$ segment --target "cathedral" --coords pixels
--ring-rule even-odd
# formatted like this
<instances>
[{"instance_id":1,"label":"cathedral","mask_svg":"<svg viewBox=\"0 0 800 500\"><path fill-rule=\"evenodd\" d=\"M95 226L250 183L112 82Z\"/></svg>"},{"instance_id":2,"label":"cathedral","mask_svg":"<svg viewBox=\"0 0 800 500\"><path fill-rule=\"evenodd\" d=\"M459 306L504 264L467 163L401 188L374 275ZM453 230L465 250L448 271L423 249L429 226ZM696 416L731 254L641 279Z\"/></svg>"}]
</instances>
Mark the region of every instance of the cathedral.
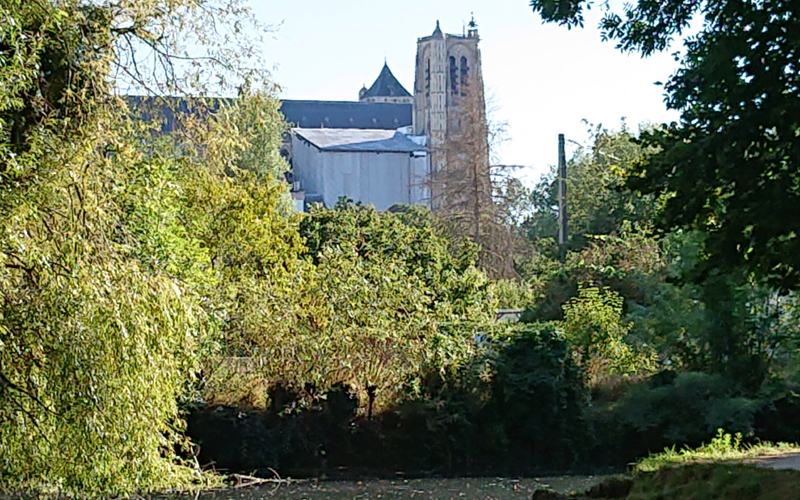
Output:
<instances>
[{"instance_id":1,"label":"cathedral","mask_svg":"<svg viewBox=\"0 0 800 500\"><path fill-rule=\"evenodd\" d=\"M469 156L457 142L465 137L470 117L478 117L482 123L478 137L478 162L484 163L488 172L488 147L485 129L485 109L477 24L472 20L461 35L444 33L437 22L433 34L418 39L413 96L397 79L385 63L373 85L358 91L358 101L320 101L282 100L281 111L293 128L282 146L282 153L291 163L292 193L297 210L305 210L310 203L322 203L330 208L341 196L384 210L398 204L417 204L438 208L441 188L434 180L439 173L460 168Z\"/></svg>"}]
</instances>

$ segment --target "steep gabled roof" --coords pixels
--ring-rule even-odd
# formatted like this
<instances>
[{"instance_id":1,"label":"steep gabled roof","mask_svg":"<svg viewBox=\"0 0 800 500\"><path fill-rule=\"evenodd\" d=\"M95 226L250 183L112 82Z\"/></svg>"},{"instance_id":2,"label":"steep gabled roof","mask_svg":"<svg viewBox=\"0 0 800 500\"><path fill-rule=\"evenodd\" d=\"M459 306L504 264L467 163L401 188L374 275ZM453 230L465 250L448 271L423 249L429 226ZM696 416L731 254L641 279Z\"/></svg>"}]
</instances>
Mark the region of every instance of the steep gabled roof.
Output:
<instances>
[{"instance_id":1,"label":"steep gabled roof","mask_svg":"<svg viewBox=\"0 0 800 500\"><path fill-rule=\"evenodd\" d=\"M378 77L371 87L367 91L362 98L379 97L411 97L411 95L400 83L392 73L387 64L385 63Z\"/></svg>"}]
</instances>

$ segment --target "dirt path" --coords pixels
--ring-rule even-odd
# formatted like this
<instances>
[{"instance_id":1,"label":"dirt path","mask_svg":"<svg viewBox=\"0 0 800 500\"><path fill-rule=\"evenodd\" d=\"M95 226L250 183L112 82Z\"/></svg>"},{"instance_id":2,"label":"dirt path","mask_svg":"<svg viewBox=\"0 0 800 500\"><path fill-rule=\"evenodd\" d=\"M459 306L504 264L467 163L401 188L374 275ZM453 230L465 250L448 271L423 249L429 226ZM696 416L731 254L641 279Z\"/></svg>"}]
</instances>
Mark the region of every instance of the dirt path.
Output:
<instances>
[{"instance_id":1,"label":"dirt path","mask_svg":"<svg viewBox=\"0 0 800 500\"><path fill-rule=\"evenodd\" d=\"M800 453L797 453L784 456L760 460L756 462L759 466L775 469L789 469L800 470Z\"/></svg>"}]
</instances>

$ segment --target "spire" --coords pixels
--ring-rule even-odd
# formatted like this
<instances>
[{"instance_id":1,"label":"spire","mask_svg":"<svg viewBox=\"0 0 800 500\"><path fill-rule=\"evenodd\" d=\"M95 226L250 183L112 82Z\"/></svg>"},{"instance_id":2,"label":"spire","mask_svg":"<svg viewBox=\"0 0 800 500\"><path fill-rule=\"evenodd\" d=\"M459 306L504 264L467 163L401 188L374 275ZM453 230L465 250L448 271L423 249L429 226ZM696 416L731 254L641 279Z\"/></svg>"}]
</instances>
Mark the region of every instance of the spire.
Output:
<instances>
[{"instance_id":1,"label":"spire","mask_svg":"<svg viewBox=\"0 0 800 500\"><path fill-rule=\"evenodd\" d=\"M385 61L382 69L378 77L371 87L362 93L360 91L360 100L368 98L395 97L411 97L411 94L403 87L390 70L386 61Z\"/></svg>"},{"instance_id":2,"label":"spire","mask_svg":"<svg viewBox=\"0 0 800 500\"><path fill-rule=\"evenodd\" d=\"M438 19L436 22L436 27L432 35L435 38L443 38L443 33L440 27L440 24Z\"/></svg>"},{"instance_id":3,"label":"spire","mask_svg":"<svg viewBox=\"0 0 800 500\"><path fill-rule=\"evenodd\" d=\"M478 36L478 26L475 20L474 16L474 12L472 13L471 14L471 20L469 24L468 25L469 29L468 30L468 37L473 38L477 38Z\"/></svg>"}]
</instances>

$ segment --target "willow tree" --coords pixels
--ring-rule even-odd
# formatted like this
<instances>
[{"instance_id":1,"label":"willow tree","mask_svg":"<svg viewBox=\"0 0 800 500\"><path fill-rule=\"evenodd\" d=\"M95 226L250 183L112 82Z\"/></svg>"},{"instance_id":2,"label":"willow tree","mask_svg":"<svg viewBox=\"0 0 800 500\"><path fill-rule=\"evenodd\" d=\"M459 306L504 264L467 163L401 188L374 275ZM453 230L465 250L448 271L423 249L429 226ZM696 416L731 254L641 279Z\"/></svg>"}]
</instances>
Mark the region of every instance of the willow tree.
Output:
<instances>
[{"instance_id":1,"label":"willow tree","mask_svg":"<svg viewBox=\"0 0 800 500\"><path fill-rule=\"evenodd\" d=\"M215 291L220 280L215 249L207 245L208 219L225 220L207 212L230 213L222 194L226 186L266 198L253 223L263 233L280 234L286 222L268 216L279 188L261 183L241 167L253 166L247 154L255 136L239 130L225 112L194 126L188 121L176 137L160 137L152 126L134 121L115 91L123 83L154 94L212 91L209 81L224 82L216 91L230 91L226 83L258 82L263 73L249 69L231 35L237 30L228 21L246 19L247 13L236 3L173 0L84 2L77 0L10 0L0 5L0 487L54 491L71 495L120 494L184 485L201 477L174 455L183 441L178 401L197 368L200 354L217 338L227 305ZM217 195L200 210L192 203L198 190ZM271 115L269 133L279 140L282 124L278 113ZM181 47L192 43L192 53Z\"/></svg>"}]
</instances>

